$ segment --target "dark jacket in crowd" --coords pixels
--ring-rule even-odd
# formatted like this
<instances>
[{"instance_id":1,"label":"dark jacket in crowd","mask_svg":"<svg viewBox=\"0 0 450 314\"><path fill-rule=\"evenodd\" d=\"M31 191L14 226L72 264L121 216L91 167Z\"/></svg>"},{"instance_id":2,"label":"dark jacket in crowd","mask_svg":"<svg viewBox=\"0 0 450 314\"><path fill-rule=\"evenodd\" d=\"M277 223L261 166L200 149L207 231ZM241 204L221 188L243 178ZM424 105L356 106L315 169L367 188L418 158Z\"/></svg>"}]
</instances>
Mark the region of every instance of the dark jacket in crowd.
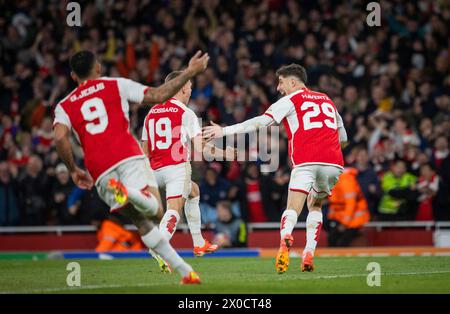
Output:
<instances>
[{"instance_id":1,"label":"dark jacket in crowd","mask_svg":"<svg viewBox=\"0 0 450 314\"><path fill-rule=\"evenodd\" d=\"M15 226L19 224L20 220L20 214L19 203L17 193L18 189L17 182L12 180L6 183L0 181L0 226Z\"/></svg>"},{"instance_id":2,"label":"dark jacket in crowd","mask_svg":"<svg viewBox=\"0 0 450 314\"><path fill-rule=\"evenodd\" d=\"M48 176L42 173L40 173L35 179L26 173L19 179L20 208L21 206L21 224L30 226L37 225L45 225L47 220L49 192L48 185Z\"/></svg>"}]
</instances>

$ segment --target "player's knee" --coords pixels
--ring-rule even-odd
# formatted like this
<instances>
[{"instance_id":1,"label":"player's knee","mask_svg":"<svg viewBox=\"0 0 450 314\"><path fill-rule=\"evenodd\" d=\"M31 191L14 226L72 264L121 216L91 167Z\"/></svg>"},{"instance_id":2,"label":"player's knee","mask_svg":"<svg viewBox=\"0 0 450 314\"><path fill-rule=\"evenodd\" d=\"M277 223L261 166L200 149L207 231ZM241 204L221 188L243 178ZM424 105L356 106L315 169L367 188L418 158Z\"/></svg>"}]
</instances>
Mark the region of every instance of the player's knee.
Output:
<instances>
[{"instance_id":1,"label":"player's knee","mask_svg":"<svg viewBox=\"0 0 450 314\"><path fill-rule=\"evenodd\" d=\"M301 203L294 201L289 201L287 204L287 209L292 209L296 211L298 213L300 213L303 207L304 206L299 204Z\"/></svg>"},{"instance_id":2,"label":"player's knee","mask_svg":"<svg viewBox=\"0 0 450 314\"><path fill-rule=\"evenodd\" d=\"M191 187L191 193L189 195L189 199L192 199L200 196L200 192L199 187L195 182L192 182L191 185L192 189Z\"/></svg>"},{"instance_id":3,"label":"player's knee","mask_svg":"<svg viewBox=\"0 0 450 314\"><path fill-rule=\"evenodd\" d=\"M121 211L121 214L131 220L131 221L136 227L137 228L140 235L144 235L151 231L152 230L154 226L152 222L148 219L146 218L144 214L139 211L131 206L130 207L125 209Z\"/></svg>"},{"instance_id":4,"label":"player's knee","mask_svg":"<svg viewBox=\"0 0 450 314\"><path fill-rule=\"evenodd\" d=\"M161 207L160 203L158 199L155 195L148 191L142 191L143 195L146 196L147 200L146 200L145 204L140 204L140 206L135 206L138 211L139 211L146 216L152 217L157 215L158 213L159 208Z\"/></svg>"},{"instance_id":5,"label":"player's knee","mask_svg":"<svg viewBox=\"0 0 450 314\"><path fill-rule=\"evenodd\" d=\"M308 209L311 211L315 211L313 210L320 211L322 206L323 200L322 198L318 198L318 197L311 196L308 201Z\"/></svg>"},{"instance_id":6,"label":"player's knee","mask_svg":"<svg viewBox=\"0 0 450 314\"><path fill-rule=\"evenodd\" d=\"M137 226L139 234L142 235L144 235L150 232L154 227L153 223L149 220L147 218L143 217L139 222L139 227Z\"/></svg>"},{"instance_id":7,"label":"player's knee","mask_svg":"<svg viewBox=\"0 0 450 314\"><path fill-rule=\"evenodd\" d=\"M289 191L287 206L287 209L293 209L297 211L297 213L301 213L302 210L307 196L304 192L299 192Z\"/></svg>"},{"instance_id":8,"label":"player's knee","mask_svg":"<svg viewBox=\"0 0 450 314\"><path fill-rule=\"evenodd\" d=\"M181 213L182 210L184 206L184 199L181 197L177 197L179 198L171 199L167 200L167 209L175 210L176 211L180 213Z\"/></svg>"}]
</instances>

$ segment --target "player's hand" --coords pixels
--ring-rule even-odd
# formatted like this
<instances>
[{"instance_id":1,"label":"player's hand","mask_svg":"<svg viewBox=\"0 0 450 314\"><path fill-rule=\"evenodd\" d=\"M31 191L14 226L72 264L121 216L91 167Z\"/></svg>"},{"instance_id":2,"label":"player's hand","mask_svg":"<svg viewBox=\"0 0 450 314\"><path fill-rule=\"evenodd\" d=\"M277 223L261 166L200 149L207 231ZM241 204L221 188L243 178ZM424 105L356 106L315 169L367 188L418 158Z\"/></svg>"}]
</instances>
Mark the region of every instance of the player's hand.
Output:
<instances>
[{"instance_id":1,"label":"player's hand","mask_svg":"<svg viewBox=\"0 0 450 314\"><path fill-rule=\"evenodd\" d=\"M223 136L223 131L221 126L211 121L211 123L210 121L211 126L207 126L203 128L202 133L203 139L208 142L216 138L224 137Z\"/></svg>"},{"instance_id":2,"label":"player's hand","mask_svg":"<svg viewBox=\"0 0 450 314\"><path fill-rule=\"evenodd\" d=\"M225 150L225 154L224 158L226 161L230 161L235 160L237 159L237 155L238 153L237 149L233 148L234 147L227 146Z\"/></svg>"},{"instance_id":3,"label":"player's hand","mask_svg":"<svg viewBox=\"0 0 450 314\"><path fill-rule=\"evenodd\" d=\"M195 75L202 72L206 70L209 59L209 55L206 53L202 55L202 51L197 51L195 55L190 59L188 66L188 71L192 71Z\"/></svg>"},{"instance_id":4,"label":"player's hand","mask_svg":"<svg viewBox=\"0 0 450 314\"><path fill-rule=\"evenodd\" d=\"M88 189L90 190L93 186L94 183L92 178L89 173L79 168L75 168L75 169L71 174L72 179L77 186L82 189Z\"/></svg>"}]
</instances>

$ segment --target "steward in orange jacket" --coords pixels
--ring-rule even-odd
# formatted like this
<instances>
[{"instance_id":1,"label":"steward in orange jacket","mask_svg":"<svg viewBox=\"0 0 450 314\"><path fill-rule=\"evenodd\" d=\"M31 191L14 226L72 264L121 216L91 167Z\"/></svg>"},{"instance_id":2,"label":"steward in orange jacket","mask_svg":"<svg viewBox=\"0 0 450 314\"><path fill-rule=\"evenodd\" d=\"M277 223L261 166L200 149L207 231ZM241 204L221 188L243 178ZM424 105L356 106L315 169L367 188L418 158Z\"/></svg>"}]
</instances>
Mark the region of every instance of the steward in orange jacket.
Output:
<instances>
[{"instance_id":1,"label":"steward in orange jacket","mask_svg":"<svg viewBox=\"0 0 450 314\"><path fill-rule=\"evenodd\" d=\"M370 215L367 202L362 192L356 177L358 172L358 170L354 168L346 168L339 178L338 182L333 189L331 197L329 199L329 208L328 219L337 221L341 224L348 228L359 228L361 227L370 220Z\"/></svg>"},{"instance_id":2,"label":"steward in orange jacket","mask_svg":"<svg viewBox=\"0 0 450 314\"><path fill-rule=\"evenodd\" d=\"M140 250L145 249L141 242L139 236L131 231L125 229L122 224L113 217L108 218L110 219L105 219L102 223L100 228L97 232L97 237L99 242L96 248L96 252L115 251L119 251Z\"/></svg>"},{"instance_id":3,"label":"steward in orange jacket","mask_svg":"<svg viewBox=\"0 0 450 314\"><path fill-rule=\"evenodd\" d=\"M329 206L328 219L330 220L329 243L330 246L348 246L358 233L357 230L370 220L370 214L367 202L363 194L356 177L359 170L353 168L345 168L333 190L332 194L329 198Z\"/></svg>"}]
</instances>

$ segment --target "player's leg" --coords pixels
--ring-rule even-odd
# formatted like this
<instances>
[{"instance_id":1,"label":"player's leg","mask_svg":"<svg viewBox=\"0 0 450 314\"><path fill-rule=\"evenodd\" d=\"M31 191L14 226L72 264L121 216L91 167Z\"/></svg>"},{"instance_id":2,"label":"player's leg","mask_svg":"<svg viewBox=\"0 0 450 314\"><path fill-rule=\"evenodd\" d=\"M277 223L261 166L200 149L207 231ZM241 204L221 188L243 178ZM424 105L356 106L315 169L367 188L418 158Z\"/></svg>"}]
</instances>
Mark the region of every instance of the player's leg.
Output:
<instances>
[{"instance_id":1,"label":"player's leg","mask_svg":"<svg viewBox=\"0 0 450 314\"><path fill-rule=\"evenodd\" d=\"M157 215L160 204L158 198L151 193L153 187L153 191L158 188L152 171L146 160L142 159L128 161L117 167L118 178L113 177L108 180L108 188L114 196L117 203L121 206L125 205L128 202L132 203L136 209L145 214L152 217Z\"/></svg>"},{"instance_id":2,"label":"player's leg","mask_svg":"<svg viewBox=\"0 0 450 314\"><path fill-rule=\"evenodd\" d=\"M148 186L146 189L147 192L154 196L157 200L159 205L158 206L158 210L155 216L154 217L150 217L157 221L160 222L164 214L164 208L162 202L161 195L159 189L159 187L152 186Z\"/></svg>"},{"instance_id":3,"label":"player's leg","mask_svg":"<svg viewBox=\"0 0 450 314\"><path fill-rule=\"evenodd\" d=\"M294 239L292 235L293 230L297 222L298 216L301 212L301 211L306 199L306 194L298 191L288 190L288 196L287 209L283 213L281 221L280 230L280 247L276 259L276 268L278 273L284 273L288 269L289 265L289 255L290 249L293 245Z\"/></svg>"},{"instance_id":4,"label":"player's leg","mask_svg":"<svg viewBox=\"0 0 450 314\"><path fill-rule=\"evenodd\" d=\"M121 171L117 168L111 171L102 178L97 182L96 187L99 195L103 200L106 203L110 206L112 212L120 211L126 207L133 206L129 201L124 204L120 204L117 200L117 195L110 187L110 183L112 179L116 182L121 182L119 178L123 175L123 171ZM150 248L150 252L157 260L160 265L161 270L165 272L172 272L168 263L167 263L154 252ZM141 180L137 178L137 184L141 184L143 186L147 185L147 183L153 183L151 182L138 182ZM147 216L144 212L142 215ZM133 180L129 179L133 182ZM156 258L157 256L160 258Z\"/></svg>"},{"instance_id":5,"label":"player's leg","mask_svg":"<svg viewBox=\"0 0 450 314\"><path fill-rule=\"evenodd\" d=\"M339 175L343 172L339 167L316 165L314 167L316 174L316 178L311 192L308 196L307 204L309 211L306 222L306 244L302 256L302 262L301 267L302 271L313 271L314 269L313 259L316 247L319 240L323 221L322 206L324 199L328 197L331 193L331 190L337 182Z\"/></svg>"},{"instance_id":6,"label":"player's leg","mask_svg":"<svg viewBox=\"0 0 450 314\"><path fill-rule=\"evenodd\" d=\"M176 230L178 223L180 219L180 215L185 200L181 197L167 199L167 209L162 217L159 225L159 229L164 238L169 242ZM158 261L158 264L162 272L171 272L170 264L159 256L154 254L150 250L150 254ZM166 186L166 192L171 190L167 188L170 187L170 184L166 185Z\"/></svg>"},{"instance_id":7,"label":"player's leg","mask_svg":"<svg viewBox=\"0 0 450 314\"><path fill-rule=\"evenodd\" d=\"M207 253L212 253L216 251L219 247L215 244L211 244L209 241L204 239L201 232L201 216L199 203L200 195L200 191L198 186L195 182L191 182L191 192L189 195L184 207L186 219L190 230L193 241L194 247L194 256L202 256Z\"/></svg>"},{"instance_id":8,"label":"player's leg","mask_svg":"<svg viewBox=\"0 0 450 314\"><path fill-rule=\"evenodd\" d=\"M187 284L200 283L200 279L197 274L193 271L192 267L183 260L174 249L169 242L154 225L152 221L147 218L142 212L137 210L130 204L127 204L120 212L121 214L130 219L137 228L143 242L149 249L160 255L171 264L173 268L179 272L183 278L181 283Z\"/></svg>"},{"instance_id":9,"label":"player's leg","mask_svg":"<svg viewBox=\"0 0 450 314\"><path fill-rule=\"evenodd\" d=\"M299 216L302 210L308 193L311 188L313 181L313 176L309 167L297 167L292 170L289 186L287 206L285 211L283 212L280 225L280 246L276 260L276 268L278 273L283 273L288 269L289 263L289 252L294 240L292 234L294 228L297 222Z\"/></svg>"},{"instance_id":10,"label":"player's leg","mask_svg":"<svg viewBox=\"0 0 450 314\"><path fill-rule=\"evenodd\" d=\"M147 218L152 219L161 220L163 211L156 177L147 159L140 159L136 160L132 160L121 165L116 169L119 175L118 180L114 181L109 180L109 187L113 186L118 187L122 190L128 193L129 202ZM164 259L151 249L149 249L149 253L156 260L161 271L165 273L171 273L172 271L169 262ZM116 189L112 189L113 192L117 193Z\"/></svg>"},{"instance_id":11,"label":"player's leg","mask_svg":"<svg viewBox=\"0 0 450 314\"><path fill-rule=\"evenodd\" d=\"M158 186L158 188L154 186L147 186L148 191L158 199L159 207L156 216L152 217L152 220L155 220L159 222L162 220L164 213L163 206L159 189L161 185L163 188L163 183L158 173L152 170L155 179ZM162 273L172 273L172 269L169 263L152 249L148 249L150 254L156 261Z\"/></svg>"},{"instance_id":12,"label":"player's leg","mask_svg":"<svg viewBox=\"0 0 450 314\"><path fill-rule=\"evenodd\" d=\"M326 194L316 194L313 190L308 196L307 203L309 212L306 221L306 244L302 256L302 260L301 267L302 271L313 271L314 267L313 260L315 250L318 242L320 238L320 234L322 226L323 221L323 217L321 209L322 208L323 198L329 196Z\"/></svg>"},{"instance_id":13,"label":"player's leg","mask_svg":"<svg viewBox=\"0 0 450 314\"><path fill-rule=\"evenodd\" d=\"M164 236L170 240L175 232L180 219L185 202L185 200L190 192L190 165L187 163L183 163L177 165L165 167L158 172L165 184L166 190L167 209L160 223L160 229Z\"/></svg>"},{"instance_id":14,"label":"player's leg","mask_svg":"<svg viewBox=\"0 0 450 314\"><path fill-rule=\"evenodd\" d=\"M160 229L165 238L170 241L170 240L175 232L178 224L180 220L181 213L184 205L184 200L182 196L176 197L167 197L167 209L162 218L160 224ZM170 191L167 188L166 191ZM169 187L169 185L166 186Z\"/></svg>"}]
</instances>

